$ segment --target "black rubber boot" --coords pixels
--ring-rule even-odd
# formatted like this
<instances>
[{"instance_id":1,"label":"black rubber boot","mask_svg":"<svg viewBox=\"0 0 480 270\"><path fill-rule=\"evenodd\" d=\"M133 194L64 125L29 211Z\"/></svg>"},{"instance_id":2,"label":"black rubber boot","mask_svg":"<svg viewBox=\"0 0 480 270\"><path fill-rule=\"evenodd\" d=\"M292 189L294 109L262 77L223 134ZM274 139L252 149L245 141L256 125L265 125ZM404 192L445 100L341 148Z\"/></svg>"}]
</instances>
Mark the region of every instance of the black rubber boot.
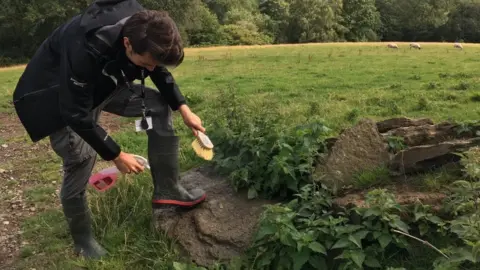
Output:
<instances>
[{"instance_id":1,"label":"black rubber boot","mask_svg":"<svg viewBox=\"0 0 480 270\"><path fill-rule=\"evenodd\" d=\"M70 232L74 242L74 250L76 255L80 255L88 259L99 259L107 254L106 250L95 240L93 234L91 226L91 218L85 196L62 200L63 210L66 217Z\"/></svg>"},{"instance_id":2,"label":"black rubber boot","mask_svg":"<svg viewBox=\"0 0 480 270\"><path fill-rule=\"evenodd\" d=\"M179 184L179 163L178 158L179 144L179 140L177 136L159 136L155 131L151 130L148 134L148 158L154 186L154 191L152 201L152 208L155 209L169 208L173 207L186 209L195 207L204 201L206 197L205 191L201 189L195 189L188 191Z\"/></svg>"}]
</instances>

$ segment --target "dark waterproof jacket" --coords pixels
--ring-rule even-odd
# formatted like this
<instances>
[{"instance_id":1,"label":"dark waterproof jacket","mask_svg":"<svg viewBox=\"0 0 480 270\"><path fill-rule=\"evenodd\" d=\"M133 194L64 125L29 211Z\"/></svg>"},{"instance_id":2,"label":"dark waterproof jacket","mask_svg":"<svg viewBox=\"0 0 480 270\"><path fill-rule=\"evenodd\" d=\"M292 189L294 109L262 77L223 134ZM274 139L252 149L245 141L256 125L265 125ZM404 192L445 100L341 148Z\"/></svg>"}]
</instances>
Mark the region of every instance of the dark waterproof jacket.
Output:
<instances>
[{"instance_id":1,"label":"dark waterproof jacket","mask_svg":"<svg viewBox=\"0 0 480 270\"><path fill-rule=\"evenodd\" d=\"M98 0L91 4L84 12L56 29L43 43L29 62L16 87L13 97L14 106L18 116L30 137L35 142L68 125L82 138L105 160L113 160L120 152L120 147L94 119L93 110L106 102L114 95L118 85L126 83L121 72L122 70L130 82L140 78L142 68L133 65L126 56L122 41L121 31L126 20L135 13L144 9L136 0ZM179 106L185 103L185 99L179 90L170 72L166 68L158 67L153 71L144 70L145 76L149 76L173 111L178 110Z\"/></svg>"}]
</instances>

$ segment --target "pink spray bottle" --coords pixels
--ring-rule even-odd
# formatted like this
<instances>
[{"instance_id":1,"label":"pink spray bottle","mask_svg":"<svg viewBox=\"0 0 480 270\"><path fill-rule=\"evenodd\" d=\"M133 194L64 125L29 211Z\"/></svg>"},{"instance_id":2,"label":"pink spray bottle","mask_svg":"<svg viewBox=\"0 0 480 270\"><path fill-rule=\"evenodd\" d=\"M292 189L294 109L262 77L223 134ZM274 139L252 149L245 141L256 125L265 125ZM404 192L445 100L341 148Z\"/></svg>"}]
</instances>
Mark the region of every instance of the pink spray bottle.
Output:
<instances>
[{"instance_id":1,"label":"pink spray bottle","mask_svg":"<svg viewBox=\"0 0 480 270\"><path fill-rule=\"evenodd\" d=\"M103 192L113 187L121 174L121 173L115 166L111 166L113 167L106 168L92 175L89 179L89 184L98 191ZM142 164L145 168L150 169L149 165L148 160L141 156L136 155L134 156L138 162Z\"/></svg>"}]
</instances>

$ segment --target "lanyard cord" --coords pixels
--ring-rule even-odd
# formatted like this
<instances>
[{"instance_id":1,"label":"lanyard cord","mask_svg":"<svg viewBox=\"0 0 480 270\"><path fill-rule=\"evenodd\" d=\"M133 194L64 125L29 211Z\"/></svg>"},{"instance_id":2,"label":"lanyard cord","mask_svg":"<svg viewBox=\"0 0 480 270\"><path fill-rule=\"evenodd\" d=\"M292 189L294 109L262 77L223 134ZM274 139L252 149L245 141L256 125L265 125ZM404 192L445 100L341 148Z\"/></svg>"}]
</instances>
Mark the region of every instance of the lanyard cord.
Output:
<instances>
[{"instance_id":1,"label":"lanyard cord","mask_svg":"<svg viewBox=\"0 0 480 270\"><path fill-rule=\"evenodd\" d=\"M145 118L146 107L145 102L146 95L145 94L145 81L144 70L142 67L141 72L141 90L142 106L142 110L143 118Z\"/></svg>"},{"instance_id":2,"label":"lanyard cord","mask_svg":"<svg viewBox=\"0 0 480 270\"><path fill-rule=\"evenodd\" d=\"M147 121L146 118L146 109L145 100L146 96L145 91L145 77L144 70L142 67L141 72L141 99L142 105L141 103L142 116L141 125L142 129L146 130L149 126ZM135 95L136 95L123 70L121 70L122 76L130 91Z\"/></svg>"},{"instance_id":3,"label":"lanyard cord","mask_svg":"<svg viewBox=\"0 0 480 270\"><path fill-rule=\"evenodd\" d=\"M147 123L146 116L146 112L145 97L146 99L145 90L145 81L144 70L142 67L141 72L141 88L142 94L141 92L142 104L142 113L141 128L145 130L149 128L148 121Z\"/></svg>"}]
</instances>

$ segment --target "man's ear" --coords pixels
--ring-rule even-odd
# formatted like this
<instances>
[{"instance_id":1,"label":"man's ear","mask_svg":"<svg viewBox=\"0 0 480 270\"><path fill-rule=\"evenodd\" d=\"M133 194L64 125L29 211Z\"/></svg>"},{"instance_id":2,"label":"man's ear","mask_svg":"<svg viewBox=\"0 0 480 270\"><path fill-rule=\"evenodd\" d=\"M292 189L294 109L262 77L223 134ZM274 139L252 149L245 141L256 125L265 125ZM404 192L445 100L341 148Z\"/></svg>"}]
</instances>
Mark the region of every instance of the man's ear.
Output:
<instances>
[{"instance_id":1,"label":"man's ear","mask_svg":"<svg viewBox=\"0 0 480 270\"><path fill-rule=\"evenodd\" d=\"M124 37L123 40L124 47L128 50L131 50L132 49L131 46L130 42L128 37Z\"/></svg>"}]
</instances>

